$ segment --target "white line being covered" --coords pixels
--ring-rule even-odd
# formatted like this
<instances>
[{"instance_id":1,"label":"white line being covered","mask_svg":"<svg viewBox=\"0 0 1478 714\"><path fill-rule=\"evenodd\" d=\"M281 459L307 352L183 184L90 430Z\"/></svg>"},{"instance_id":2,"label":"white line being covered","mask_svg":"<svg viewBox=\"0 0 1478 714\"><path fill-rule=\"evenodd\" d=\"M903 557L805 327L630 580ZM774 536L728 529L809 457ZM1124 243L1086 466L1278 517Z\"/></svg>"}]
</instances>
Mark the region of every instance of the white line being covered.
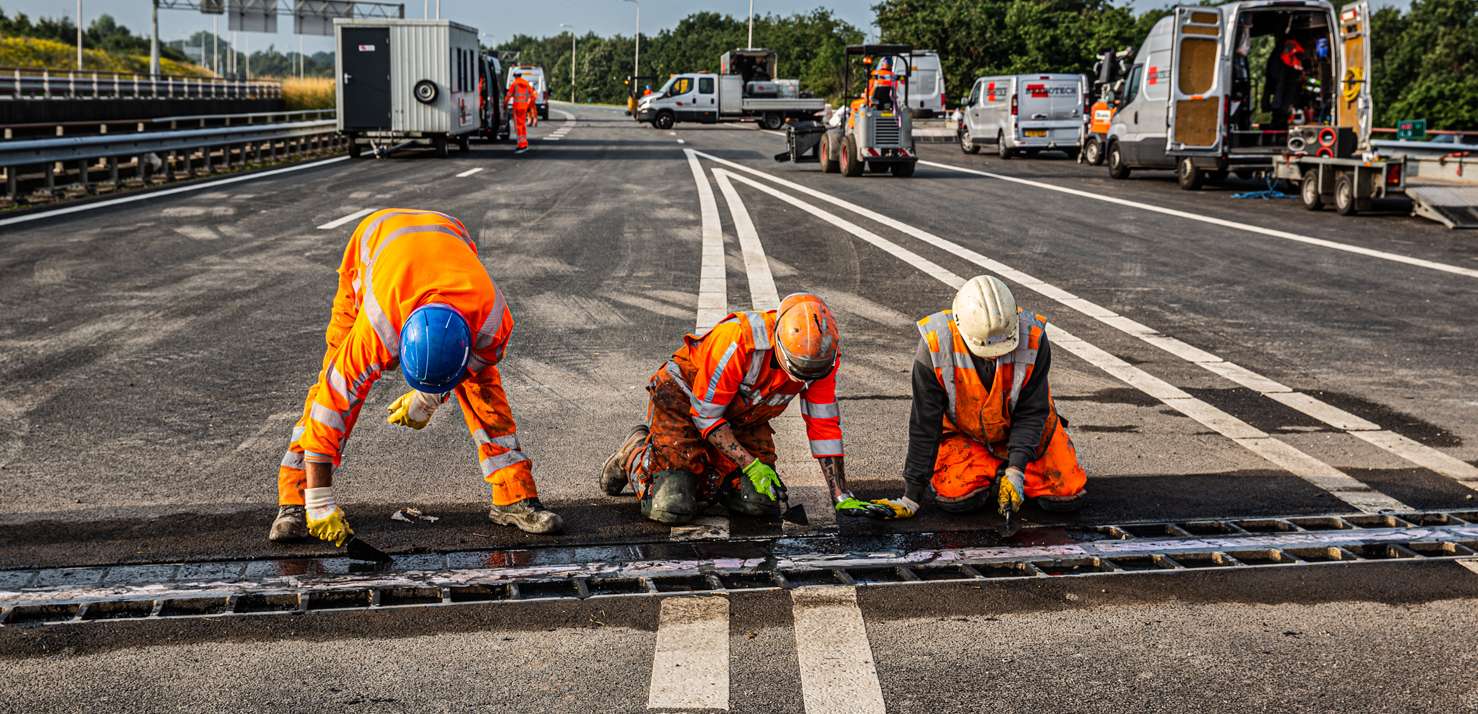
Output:
<instances>
[{"instance_id":1,"label":"white line being covered","mask_svg":"<svg viewBox=\"0 0 1478 714\"><path fill-rule=\"evenodd\" d=\"M1460 566L1478 575L1478 559L1461 559L1456 561Z\"/></svg>"},{"instance_id":2,"label":"white line being covered","mask_svg":"<svg viewBox=\"0 0 1478 714\"><path fill-rule=\"evenodd\" d=\"M18 224L109 207L213 188L245 181L249 181L286 173L300 171L349 160L346 155L318 161L265 171L248 173L212 181L160 190L148 190L137 194L34 213L0 219L0 227Z\"/></svg>"},{"instance_id":3,"label":"white line being covered","mask_svg":"<svg viewBox=\"0 0 1478 714\"><path fill-rule=\"evenodd\" d=\"M729 601L725 595L692 597L669 597L661 601L647 708L652 709L729 709Z\"/></svg>"},{"instance_id":4,"label":"white line being covered","mask_svg":"<svg viewBox=\"0 0 1478 714\"><path fill-rule=\"evenodd\" d=\"M456 178L466 178L483 171L485 169L481 167L476 167L456 174Z\"/></svg>"},{"instance_id":5,"label":"white line being covered","mask_svg":"<svg viewBox=\"0 0 1478 714\"><path fill-rule=\"evenodd\" d=\"M1410 510L1405 504L1373 489L1336 468L1298 450L1231 415L1069 333L1055 324L1049 324L1049 333L1054 344L1235 442L1267 461L1320 488L1361 511ZM770 186L744 176L730 174L732 178L804 211L888 253L954 289L964 285L965 278L856 224L820 209Z\"/></svg>"},{"instance_id":6,"label":"white line being covered","mask_svg":"<svg viewBox=\"0 0 1478 714\"><path fill-rule=\"evenodd\" d=\"M1393 432L1271 379L1121 315L1047 282L928 232L868 209L777 177L696 151L700 156L768 180L800 193L812 196L960 257L1091 318L1331 426L1417 465L1452 479L1469 488L1478 489L1478 467Z\"/></svg>"},{"instance_id":7,"label":"white line being covered","mask_svg":"<svg viewBox=\"0 0 1478 714\"><path fill-rule=\"evenodd\" d=\"M331 230L368 215L376 210L375 208L365 208L351 213L318 226L317 230Z\"/></svg>"},{"instance_id":8,"label":"white line being covered","mask_svg":"<svg viewBox=\"0 0 1478 714\"><path fill-rule=\"evenodd\" d=\"M788 409L772 424L779 458L777 465L788 488L792 505L804 505L811 523L805 525L783 522L785 532L796 532L835 525L836 516L829 489L817 463L810 457L809 440L798 408ZM763 245L746 207L730 180L732 173L718 168L713 173L729 210L742 253L754 310L770 310L779 308L780 298Z\"/></svg>"},{"instance_id":9,"label":"white line being covered","mask_svg":"<svg viewBox=\"0 0 1478 714\"><path fill-rule=\"evenodd\" d=\"M882 691L864 622L853 586L804 586L791 590L795 642L800 675L804 710L809 714L880 714L886 711Z\"/></svg>"},{"instance_id":10,"label":"white line being covered","mask_svg":"<svg viewBox=\"0 0 1478 714\"><path fill-rule=\"evenodd\" d=\"M1322 247L1472 278L1478 278L1478 269L1467 268L1293 233L1164 207L1031 180L930 161L918 162L933 167L991 178L1138 209L1276 238Z\"/></svg>"}]
</instances>

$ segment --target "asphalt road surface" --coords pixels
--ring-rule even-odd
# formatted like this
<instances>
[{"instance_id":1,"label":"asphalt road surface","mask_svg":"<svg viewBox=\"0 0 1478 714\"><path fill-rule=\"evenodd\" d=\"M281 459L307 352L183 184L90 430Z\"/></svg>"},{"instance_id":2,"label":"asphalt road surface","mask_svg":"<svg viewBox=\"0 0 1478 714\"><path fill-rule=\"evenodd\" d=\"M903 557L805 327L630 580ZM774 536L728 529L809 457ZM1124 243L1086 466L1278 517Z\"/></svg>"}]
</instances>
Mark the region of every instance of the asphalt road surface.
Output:
<instances>
[{"instance_id":1,"label":"asphalt road surface","mask_svg":"<svg viewBox=\"0 0 1478 714\"><path fill-rule=\"evenodd\" d=\"M534 130L531 153L491 144L441 160L409 152L386 160L333 161L300 170L0 227L0 493L0 570L328 555L327 547L268 544L278 461L320 359L337 261L358 213L389 206L443 210L466 223L519 323L501 370L545 504L565 516L566 533L539 538L489 524L474 449L454 408L419 433L390 429L379 415L400 390L386 384L372 392L334 487L359 535L395 554L837 533L840 541L896 531L941 534L995 531L993 519L926 511L905 523L836 522L796 416L778 425L782 474L812 515L808 527L710 517L701 528L675 529L643 521L632 498L606 498L595 484L600 463L643 414L646 380L694 326L801 289L823 294L843 325L844 364L839 381L851 487L865 498L899 494L916 319L948 306L959 281L984 272L1004 277L1023 306L1046 315L1055 329L1052 389L1089 476L1090 507L1073 516L1026 510L1027 526L1080 528L1140 521L1478 510L1477 244L1468 236L1408 217L1397 202L1357 219L1305 212L1296 202L1232 199L1252 183L1182 193L1169 173L1142 172L1126 183L1052 154L1029 160L964 155L953 145L924 145L916 177L822 175L816 165L774 163L784 139L746 125L643 127L613 108L566 106ZM1 710L172 709L882 711L1478 710L1478 575L1470 561L1450 559L872 587L840 586L696 596L480 604L441 608L0 628ZM389 520L406 505L442 517L432 525Z\"/></svg>"}]
</instances>

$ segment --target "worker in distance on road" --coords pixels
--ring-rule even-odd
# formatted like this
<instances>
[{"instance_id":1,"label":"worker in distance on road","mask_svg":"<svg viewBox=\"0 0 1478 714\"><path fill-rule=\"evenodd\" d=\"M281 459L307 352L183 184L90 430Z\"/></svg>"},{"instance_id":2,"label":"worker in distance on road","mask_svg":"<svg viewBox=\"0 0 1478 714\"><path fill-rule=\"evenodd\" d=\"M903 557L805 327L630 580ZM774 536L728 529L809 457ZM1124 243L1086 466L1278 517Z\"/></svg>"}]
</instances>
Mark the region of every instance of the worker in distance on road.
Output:
<instances>
[{"instance_id":1,"label":"worker in distance on road","mask_svg":"<svg viewBox=\"0 0 1478 714\"><path fill-rule=\"evenodd\" d=\"M531 84L523 78L521 72L514 71L505 96L505 103L510 106L517 139L516 153L523 153L528 150L527 131L531 115L536 115L535 102L535 92Z\"/></svg>"},{"instance_id":2,"label":"worker in distance on road","mask_svg":"<svg viewBox=\"0 0 1478 714\"><path fill-rule=\"evenodd\" d=\"M433 210L384 209L365 217L351 236L338 269L339 282L327 331L323 367L309 393L278 472L279 511L268 536L272 542L286 542L313 536L341 547L353 533L332 495L332 477L365 398L384 370L398 367L411 389L392 403L388 423L420 430L426 426L439 406L455 394L476 447L483 475L493 491L489 520L535 534L560 530L561 518L540 504L529 460L520 449L515 425L497 367L514 325L503 296L478 258L476 246L461 221Z\"/></svg>"},{"instance_id":3,"label":"worker in distance on road","mask_svg":"<svg viewBox=\"0 0 1478 714\"><path fill-rule=\"evenodd\" d=\"M1049 391L1051 352L1044 317L1020 310L1006 284L992 276L977 276L966 283L955 296L952 310L938 312L919 321L920 338L914 362L908 449L904 468L905 494L899 499L874 501L890 508L897 519L917 514L927 485L941 509L951 512L973 512L991 505L1009 521L1029 498L1048 511L1076 511L1086 499L1086 476Z\"/></svg>"},{"instance_id":4,"label":"worker in distance on road","mask_svg":"<svg viewBox=\"0 0 1478 714\"><path fill-rule=\"evenodd\" d=\"M887 518L891 510L854 498L845 486L841 421L835 391L840 348L839 330L834 315L818 296L802 293L785 297L777 310L732 313L703 335L686 335L684 343L650 379L646 424L635 427L601 470L601 486L608 495L617 496L631 483L644 517L663 523L686 523L698 517L709 503L717 501L733 514L761 517L777 516L786 488L774 467L777 457L770 423L799 395L812 455L819 460L838 513Z\"/></svg>"}]
</instances>

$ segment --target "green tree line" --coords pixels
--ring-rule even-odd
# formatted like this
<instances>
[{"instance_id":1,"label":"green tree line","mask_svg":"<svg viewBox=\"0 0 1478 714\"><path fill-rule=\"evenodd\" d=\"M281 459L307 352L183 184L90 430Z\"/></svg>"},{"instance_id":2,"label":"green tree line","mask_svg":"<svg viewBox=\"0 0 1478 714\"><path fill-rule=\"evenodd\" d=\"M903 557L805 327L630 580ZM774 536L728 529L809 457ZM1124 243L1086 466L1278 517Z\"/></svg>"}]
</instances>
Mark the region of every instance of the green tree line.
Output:
<instances>
[{"instance_id":1,"label":"green tree line","mask_svg":"<svg viewBox=\"0 0 1478 714\"><path fill-rule=\"evenodd\" d=\"M147 36L135 35L127 28L118 24L112 16L105 14L97 16L84 31L84 47L122 54L147 54L150 50L150 41ZM23 12L10 17L0 7L0 37L27 37L52 40L75 45L77 24L70 18L65 16L58 19L44 18L33 20ZM161 57L186 62L186 57L181 53L166 47L161 47Z\"/></svg>"}]
</instances>

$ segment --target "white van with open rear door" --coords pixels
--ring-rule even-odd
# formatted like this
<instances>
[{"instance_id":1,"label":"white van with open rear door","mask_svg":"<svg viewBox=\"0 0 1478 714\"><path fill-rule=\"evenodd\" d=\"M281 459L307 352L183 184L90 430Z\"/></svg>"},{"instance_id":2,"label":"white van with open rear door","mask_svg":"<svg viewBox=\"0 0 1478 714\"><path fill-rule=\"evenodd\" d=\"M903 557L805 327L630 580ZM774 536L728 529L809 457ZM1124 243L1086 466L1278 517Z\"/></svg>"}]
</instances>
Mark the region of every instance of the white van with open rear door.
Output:
<instances>
[{"instance_id":1,"label":"white van with open rear door","mask_svg":"<svg viewBox=\"0 0 1478 714\"><path fill-rule=\"evenodd\" d=\"M1125 83L1125 101L1113 118L1106 147L1110 176L1126 179L1135 169L1174 169L1182 188L1197 189L1205 179L1220 180L1231 170L1264 169L1302 135L1325 127L1338 139L1330 151L1351 155L1368 133L1368 64L1365 59L1345 56L1354 50L1342 41L1336 7L1324 0L1246 0L1215 6L1181 6L1157 23L1139 50ZM1365 120L1358 117L1359 94L1367 93ZM1364 16L1366 2L1350 4Z\"/></svg>"}]
</instances>

